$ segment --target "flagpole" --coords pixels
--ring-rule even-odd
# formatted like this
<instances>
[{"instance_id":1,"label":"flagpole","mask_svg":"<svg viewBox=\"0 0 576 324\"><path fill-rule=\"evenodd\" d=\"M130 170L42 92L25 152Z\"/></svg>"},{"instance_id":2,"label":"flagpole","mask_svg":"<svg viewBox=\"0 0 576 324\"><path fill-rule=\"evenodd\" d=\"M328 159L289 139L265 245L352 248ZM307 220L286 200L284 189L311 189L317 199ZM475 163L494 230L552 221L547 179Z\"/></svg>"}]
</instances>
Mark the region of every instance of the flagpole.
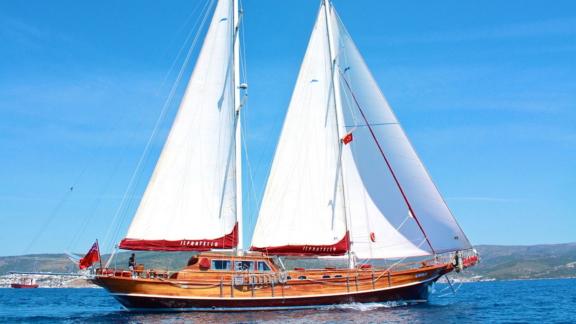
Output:
<instances>
[{"instance_id":1,"label":"flagpole","mask_svg":"<svg viewBox=\"0 0 576 324\"><path fill-rule=\"evenodd\" d=\"M96 243L97 247L99 260L101 272L103 269L102 264L102 260L100 252L99 244L98 239L96 239Z\"/></svg>"}]
</instances>

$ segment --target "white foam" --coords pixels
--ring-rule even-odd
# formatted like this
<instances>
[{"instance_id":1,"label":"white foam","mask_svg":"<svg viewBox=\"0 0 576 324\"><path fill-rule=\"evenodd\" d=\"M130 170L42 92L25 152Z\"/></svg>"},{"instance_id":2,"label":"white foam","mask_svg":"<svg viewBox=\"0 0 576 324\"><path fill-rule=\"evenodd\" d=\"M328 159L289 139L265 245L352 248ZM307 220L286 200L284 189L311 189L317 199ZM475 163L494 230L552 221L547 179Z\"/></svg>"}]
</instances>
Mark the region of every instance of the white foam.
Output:
<instances>
[{"instance_id":1,"label":"white foam","mask_svg":"<svg viewBox=\"0 0 576 324\"><path fill-rule=\"evenodd\" d=\"M336 305L327 306L322 308L323 309L330 310L334 309L347 310L359 311L363 312L366 311L370 311L383 308L391 308L407 306L409 302L401 301L389 301L391 302L373 303L355 303Z\"/></svg>"}]
</instances>

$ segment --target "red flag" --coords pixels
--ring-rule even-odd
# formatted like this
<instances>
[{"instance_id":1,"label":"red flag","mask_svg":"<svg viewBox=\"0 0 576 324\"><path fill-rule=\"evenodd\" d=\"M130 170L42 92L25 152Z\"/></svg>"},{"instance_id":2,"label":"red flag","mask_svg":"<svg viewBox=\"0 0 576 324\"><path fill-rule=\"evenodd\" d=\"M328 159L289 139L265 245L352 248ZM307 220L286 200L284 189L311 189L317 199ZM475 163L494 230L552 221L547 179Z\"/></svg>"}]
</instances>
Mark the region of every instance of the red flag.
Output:
<instances>
[{"instance_id":1,"label":"red flag","mask_svg":"<svg viewBox=\"0 0 576 324\"><path fill-rule=\"evenodd\" d=\"M98 242L96 241L88 252L84 257L80 259L79 264L79 268L83 270L89 267L96 262L100 260L100 254L99 249Z\"/></svg>"},{"instance_id":2,"label":"red flag","mask_svg":"<svg viewBox=\"0 0 576 324\"><path fill-rule=\"evenodd\" d=\"M342 141L345 145L351 142L352 142L353 138L352 132L348 133L342 140Z\"/></svg>"}]
</instances>

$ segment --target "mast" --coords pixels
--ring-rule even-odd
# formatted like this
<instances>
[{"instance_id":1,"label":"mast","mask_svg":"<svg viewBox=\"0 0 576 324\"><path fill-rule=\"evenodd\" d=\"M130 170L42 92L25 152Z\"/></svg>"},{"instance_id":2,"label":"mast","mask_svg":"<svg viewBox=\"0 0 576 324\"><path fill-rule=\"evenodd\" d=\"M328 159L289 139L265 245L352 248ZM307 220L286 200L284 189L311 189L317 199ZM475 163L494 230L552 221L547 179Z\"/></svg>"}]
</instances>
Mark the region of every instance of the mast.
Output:
<instances>
[{"instance_id":1,"label":"mast","mask_svg":"<svg viewBox=\"0 0 576 324\"><path fill-rule=\"evenodd\" d=\"M236 116L235 143L235 161L236 165L235 169L236 181L236 214L238 230L237 234L238 236L237 253L240 253L243 248L243 235L242 184L242 166L241 117L241 110L242 106L240 96L240 65L239 42L240 10L238 4L238 0L233 0L233 21L234 25L233 42L233 62L232 62L234 69L234 104Z\"/></svg>"},{"instance_id":2,"label":"mast","mask_svg":"<svg viewBox=\"0 0 576 324\"><path fill-rule=\"evenodd\" d=\"M339 158L338 162L340 165L340 170L339 175L342 188L342 194L346 232L350 232L350 227L346 204L346 197L343 178L344 174L343 170L342 155L343 146L341 140L343 136L340 133L340 120L339 107L341 107L340 100L340 96L338 95L340 87L338 77L338 73L335 72L336 58L336 53L334 45L333 33L329 18L330 16L330 0L323 0L324 11L325 15L328 41L329 47L329 51L332 80L332 95L334 102L337 135L339 143ZM355 268L355 264L351 250L352 240L350 239L347 253L349 268Z\"/></svg>"}]
</instances>

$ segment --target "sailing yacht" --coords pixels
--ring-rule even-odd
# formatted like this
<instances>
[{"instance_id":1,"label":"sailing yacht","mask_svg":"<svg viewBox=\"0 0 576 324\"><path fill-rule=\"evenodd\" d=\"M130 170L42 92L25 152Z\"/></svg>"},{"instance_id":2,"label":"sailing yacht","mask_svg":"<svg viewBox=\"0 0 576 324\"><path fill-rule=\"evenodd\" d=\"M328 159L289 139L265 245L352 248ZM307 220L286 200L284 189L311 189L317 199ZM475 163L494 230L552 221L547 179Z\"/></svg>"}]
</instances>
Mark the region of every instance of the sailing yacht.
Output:
<instances>
[{"instance_id":1,"label":"sailing yacht","mask_svg":"<svg viewBox=\"0 0 576 324\"><path fill-rule=\"evenodd\" d=\"M243 252L240 116L242 110L239 65L239 0L219 0L177 115L145 192L125 238L119 244L120 249L142 251L197 251L184 269L172 272L139 266L131 270L102 267L97 269L93 282L107 289L121 304L130 309L166 309L212 311L235 311L316 307L355 302L426 301L432 284L445 274L471 266L478 260L469 241L455 220L410 143L333 6L328 0L322 1L289 106L263 197L250 249ZM287 258L340 258L348 265L343 267L286 268L283 261Z\"/></svg>"}]
</instances>

